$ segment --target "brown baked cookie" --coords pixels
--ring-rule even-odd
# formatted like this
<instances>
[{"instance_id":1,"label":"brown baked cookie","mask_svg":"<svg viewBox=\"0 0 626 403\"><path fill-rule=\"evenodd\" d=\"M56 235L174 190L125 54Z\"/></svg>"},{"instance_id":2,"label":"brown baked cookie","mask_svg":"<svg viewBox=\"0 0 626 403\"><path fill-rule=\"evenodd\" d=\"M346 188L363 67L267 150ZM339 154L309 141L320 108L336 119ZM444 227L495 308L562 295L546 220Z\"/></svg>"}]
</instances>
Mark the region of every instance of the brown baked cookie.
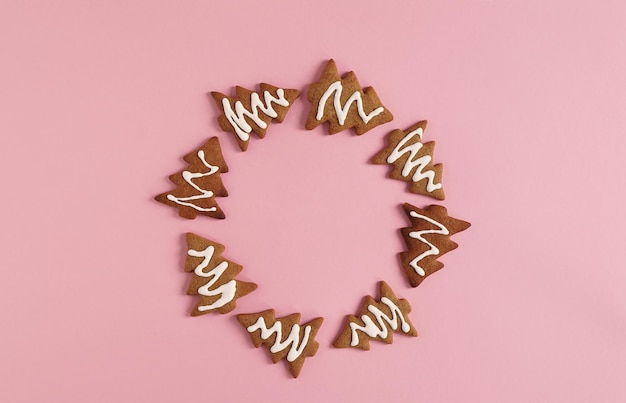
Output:
<instances>
[{"instance_id":1,"label":"brown baked cookie","mask_svg":"<svg viewBox=\"0 0 626 403\"><path fill-rule=\"evenodd\" d=\"M403 268L412 287L416 287L429 275L441 269L445 265L437 260L442 255L458 247L458 244L451 240L451 236L470 227L470 223L449 216L445 207L436 205L430 205L424 209L420 209L405 202L403 206L411 221L411 227L400 229L409 251L399 253Z\"/></svg>"},{"instance_id":2,"label":"brown baked cookie","mask_svg":"<svg viewBox=\"0 0 626 403\"><path fill-rule=\"evenodd\" d=\"M252 131L260 138L264 138L268 126L271 121L282 122L293 102L299 96L300 91L293 89L285 89L276 87L269 84L261 83L259 92L254 92L238 86L235 87L236 97L232 98L218 92L210 92L222 113L218 118L218 122L222 130L233 133L242 151L246 151Z\"/></svg>"},{"instance_id":3,"label":"brown baked cookie","mask_svg":"<svg viewBox=\"0 0 626 403\"><path fill-rule=\"evenodd\" d=\"M282 318L275 318L275 313L272 309L257 313L237 315L237 319L247 331L255 347L265 344L269 350L272 362L277 363L280 359L285 358L293 378L298 377L306 357L311 357L316 354L319 344L314 339L323 321L323 318L316 318L302 325L299 324L300 318L299 312Z\"/></svg>"},{"instance_id":4,"label":"brown baked cookie","mask_svg":"<svg viewBox=\"0 0 626 403\"><path fill-rule=\"evenodd\" d=\"M387 146L372 158L371 162L375 164L390 164L394 166L387 177L410 182L409 191L419 194L430 196L441 200L445 198L441 179L443 164L432 164L435 142L421 143L423 133L426 127L427 121L421 121L404 131L398 129L390 132L387 138Z\"/></svg>"},{"instance_id":5,"label":"brown baked cookie","mask_svg":"<svg viewBox=\"0 0 626 403\"><path fill-rule=\"evenodd\" d=\"M218 138L213 136L200 148L184 156L184 160L188 163L188 167L184 170L168 177L177 187L173 190L156 196L155 200L177 208L180 216L193 220L198 214L220 219L226 218L223 212L216 202L215 197L226 197L228 193L222 182L220 174L229 171L222 154Z\"/></svg>"},{"instance_id":6,"label":"brown baked cookie","mask_svg":"<svg viewBox=\"0 0 626 403\"><path fill-rule=\"evenodd\" d=\"M225 247L218 243L188 232L186 236L187 244L187 255L185 263L185 271L193 274L186 294L199 296L198 302L191 312L192 317L215 311L224 314L235 309L237 299L250 293L258 287L255 283L238 281L234 278L243 270L242 266L222 257Z\"/></svg>"},{"instance_id":7,"label":"brown baked cookie","mask_svg":"<svg viewBox=\"0 0 626 403\"><path fill-rule=\"evenodd\" d=\"M403 333L407 335L416 337L418 333L407 316L412 310L407 300L398 299L389 286L383 280L379 284L379 298L377 302L370 296L365 297L357 317L353 315L347 315L343 330L337 338L333 345L338 348L352 347L366 350L370 349L369 340L376 340L391 344L393 340L392 332Z\"/></svg>"},{"instance_id":8,"label":"brown baked cookie","mask_svg":"<svg viewBox=\"0 0 626 403\"><path fill-rule=\"evenodd\" d=\"M391 121L394 117L389 110L383 106L374 89L370 87L363 90L360 85L354 72L347 73L342 79L339 74L335 62L331 59L327 64L319 80L310 85L307 96L312 105L305 127L310 130L325 122L329 123L329 134L333 134L349 128L355 128L356 134L360 135L381 124Z\"/></svg>"}]
</instances>

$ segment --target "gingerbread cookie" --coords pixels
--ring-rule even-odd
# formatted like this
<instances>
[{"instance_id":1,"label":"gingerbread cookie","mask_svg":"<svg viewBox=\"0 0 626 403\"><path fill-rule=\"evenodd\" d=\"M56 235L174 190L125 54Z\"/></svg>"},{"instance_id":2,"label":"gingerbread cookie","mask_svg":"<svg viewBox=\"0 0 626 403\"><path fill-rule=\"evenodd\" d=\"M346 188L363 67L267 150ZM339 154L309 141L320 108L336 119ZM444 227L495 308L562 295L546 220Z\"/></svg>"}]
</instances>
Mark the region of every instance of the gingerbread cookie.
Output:
<instances>
[{"instance_id":1,"label":"gingerbread cookie","mask_svg":"<svg viewBox=\"0 0 626 403\"><path fill-rule=\"evenodd\" d=\"M275 318L275 313L272 309L257 313L237 315L237 319L247 331L255 347L265 344L269 350L272 362L277 363L280 359L285 358L293 378L298 377L306 357L311 357L316 354L319 344L314 339L323 321L323 318L316 318L302 325L299 324L301 314L297 313L281 318Z\"/></svg>"},{"instance_id":2,"label":"gingerbread cookie","mask_svg":"<svg viewBox=\"0 0 626 403\"><path fill-rule=\"evenodd\" d=\"M232 98L218 92L210 92L222 113L218 118L218 122L222 130L233 133L242 151L246 151L252 131L260 138L264 138L268 126L271 121L282 122L293 102L300 94L299 90L278 88L269 84L261 83L259 92L254 92L241 87L235 87L236 97Z\"/></svg>"},{"instance_id":3,"label":"gingerbread cookie","mask_svg":"<svg viewBox=\"0 0 626 403\"><path fill-rule=\"evenodd\" d=\"M257 288L256 284L234 279L242 271L243 267L222 257L225 247L218 243L188 232L186 236L187 246L187 255L185 263L185 272L192 272L192 278L188 287L187 294L200 296L198 302L191 312L192 317L215 311L224 314L235 309L237 299L248 294Z\"/></svg>"},{"instance_id":4,"label":"gingerbread cookie","mask_svg":"<svg viewBox=\"0 0 626 403\"><path fill-rule=\"evenodd\" d=\"M393 168L388 176L392 178L410 182L409 191L443 200L445 196L441 182L443 164L432 165L435 142L422 143L421 140L428 121L421 121L404 131L398 129L391 132L387 138L388 145L370 160L375 164L392 164Z\"/></svg>"},{"instance_id":5,"label":"gingerbread cookie","mask_svg":"<svg viewBox=\"0 0 626 403\"><path fill-rule=\"evenodd\" d=\"M430 205L424 209L420 209L405 202L403 206L411 221L411 227L400 229L409 251L399 253L403 268L412 287L416 287L429 275L443 268L444 264L436 260L442 255L458 247L458 244L451 240L451 236L470 227L470 223L454 218L449 216L445 207L436 205Z\"/></svg>"},{"instance_id":6,"label":"gingerbread cookie","mask_svg":"<svg viewBox=\"0 0 626 403\"><path fill-rule=\"evenodd\" d=\"M226 216L216 202L215 197L226 197L228 193L222 182L220 173L228 172L228 168L222 154L218 138L213 136L200 148L184 156L184 160L189 164L187 169L172 175L168 178L177 186L174 190L156 196L155 200L177 208L180 216L193 220L199 214L223 220Z\"/></svg>"},{"instance_id":7,"label":"gingerbread cookie","mask_svg":"<svg viewBox=\"0 0 626 403\"><path fill-rule=\"evenodd\" d=\"M343 78L339 75L335 62L331 59L327 64L319 80L310 85L307 96L312 105L305 127L310 130L325 122L329 122L329 134L333 134L349 128L354 128L357 134L360 135L381 124L391 121L394 117L389 110L382 105L374 89L370 87L363 90L360 85L354 72L347 73Z\"/></svg>"},{"instance_id":8,"label":"gingerbread cookie","mask_svg":"<svg viewBox=\"0 0 626 403\"><path fill-rule=\"evenodd\" d=\"M353 315L348 315L343 329L333 344L337 348L353 347L365 350L370 350L369 340L376 340L391 344L393 340L392 332L401 333L416 337L418 333L407 316L412 310L407 300L398 299L390 287L383 280L379 284L379 297L378 302L370 296L365 297L357 317Z\"/></svg>"}]
</instances>

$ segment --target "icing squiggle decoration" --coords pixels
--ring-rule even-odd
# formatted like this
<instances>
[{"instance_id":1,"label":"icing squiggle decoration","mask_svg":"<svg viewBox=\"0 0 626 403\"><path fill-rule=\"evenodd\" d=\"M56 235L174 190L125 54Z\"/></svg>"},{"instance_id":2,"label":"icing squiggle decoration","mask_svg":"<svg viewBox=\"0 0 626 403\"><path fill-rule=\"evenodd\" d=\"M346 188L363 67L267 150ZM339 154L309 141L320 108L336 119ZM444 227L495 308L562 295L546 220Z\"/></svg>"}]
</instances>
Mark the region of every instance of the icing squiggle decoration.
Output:
<instances>
[{"instance_id":1,"label":"icing squiggle decoration","mask_svg":"<svg viewBox=\"0 0 626 403\"><path fill-rule=\"evenodd\" d=\"M423 209L404 202L403 208L411 222L411 226L400 229L407 249L399 254L402 267L412 287L417 287L429 276L443 268L444 264L438 260L443 255L457 248L458 244L451 239L452 236L469 228L471 223L450 216L445 207L438 205L429 205Z\"/></svg>"},{"instance_id":2,"label":"icing squiggle decoration","mask_svg":"<svg viewBox=\"0 0 626 403\"><path fill-rule=\"evenodd\" d=\"M422 147L421 138L423 134L423 128L420 127L408 133L396 146L387 159L387 163L393 163L407 153L410 153L401 172L403 177L409 177L414 168L416 170L411 179L414 183L426 178L428 182L426 188L429 193L442 188L442 183L434 184L435 172L431 170L423 171L432 161L431 155L425 155L415 159ZM412 139L416 134L420 141L405 147L405 144Z\"/></svg>"},{"instance_id":3,"label":"icing squiggle decoration","mask_svg":"<svg viewBox=\"0 0 626 403\"><path fill-rule=\"evenodd\" d=\"M214 312L225 314L236 309L236 300L254 291L258 287L255 283L237 280L237 276L244 268L239 264L222 256L225 246L192 233L186 233L186 239L187 243L185 265L184 270L192 275L186 291L187 295L198 296L197 302L191 312L192 317Z\"/></svg>"},{"instance_id":4,"label":"icing squiggle decoration","mask_svg":"<svg viewBox=\"0 0 626 403\"><path fill-rule=\"evenodd\" d=\"M263 129L267 128L267 124L259 116L259 110L271 118L276 118L278 115L272 106L272 103L285 107L291 105L284 95L284 89L280 88L276 90L277 97L275 97L268 91L263 91L264 103L261 99L258 93L251 93L251 112L246 109L241 101L236 101L234 111L232 108L228 98L222 98L222 104L225 118L229 121L238 137L243 141L248 141L253 128L246 122L246 117L250 118L257 126Z\"/></svg>"},{"instance_id":5,"label":"icing squiggle decoration","mask_svg":"<svg viewBox=\"0 0 626 403\"><path fill-rule=\"evenodd\" d=\"M389 344L393 342L393 333L395 332L410 336L417 337L417 332L408 316L412 308L406 299L398 299L392 289L383 281L379 281L379 295L377 300L370 296L365 297L356 315L347 315L345 324L332 345L337 348L357 348L365 350L370 350L370 341L377 341Z\"/></svg>"},{"instance_id":6,"label":"icing squiggle decoration","mask_svg":"<svg viewBox=\"0 0 626 403\"><path fill-rule=\"evenodd\" d=\"M357 135L361 135L378 126L393 120L393 115L382 103L373 87L362 88L354 72L351 71L344 75L340 75L334 60L330 59L319 77L318 81L312 83L308 88L307 97L311 104L305 127L309 131L324 123L328 123L328 134L334 134L352 128Z\"/></svg>"},{"instance_id":7,"label":"icing squiggle decoration","mask_svg":"<svg viewBox=\"0 0 626 403\"><path fill-rule=\"evenodd\" d=\"M308 342L311 330L311 326L305 326L302 340L300 343L300 332L301 328L299 324L294 324L288 336L282 342L282 326L280 321L276 321L269 329L263 317L259 317L257 321L252 325L247 327L247 331L251 333L260 329L261 338L265 340L269 339L274 334L276 334L276 338L274 343L270 348L270 353L277 353L291 346L286 358L288 362L293 362L301 355Z\"/></svg>"},{"instance_id":8,"label":"icing squiggle decoration","mask_svg":"<svg viewBox=\"0 0 626 403\"><path fill-rule=\"evenodd\" d=\"M177 197L171 194L167 194L167 199L181 205L193 208L199 211L206 212L218 211L216 207L204 208L189 202L191 201L214 197L213 191L203 189L192 181L195 179L211 176L219 171L219 167L209 164L206 160L204 150L199 150L197 156L204 166L210 170L205 173L201 173L191 172L186 170L182 172L183 179L192 187L201 194L187 197Z\"/></svg>"},{"instance_id":9,"label":"icing squiggle decoration","mask_svg":"<svg viewBox=\"0 0 626 403\"><path fill-rule=\"evenodd\" d=\"M292 375L298 377L306 358L314 356L319 348L319 344L315 339L324 318L318 317L300 325L300 313L294 313L280 318L276 318L274 309L269 309L262 312L237 315L237 319L247 332L254 346L258 348L263 345L268 349L272 362L277 363L282 360L286 362Z\"/></svg>"},{"instance_id":10,"label":"icing squiggle decoration","mask_svg":"<svg viewBox=\"0 0 626 403\"><path fill-rule=\"evenodd\" d=\"M205 249L200 251L192 249L188 249L188 255L194 257L199 257L203 259L194 270L195 275L205 278L211 278L208 282L197 290L199 295L210 297L215 296L219 296L218 300L208 305L199 305L196 310L203 312L219 308L225 305L234 299L237 289L236 284L236 280L231 280L215 289L211 289L228 268L228 263L224 260L207 272L204 271L208 266L215 252L215 247L211 245Z\"/></svg>"},{"instance_id":11,"label":"icing squiggle decoration","mask_svg":"<svg viewBox=\"0 0 626 403\"><path fill-rule=\"evenodd\" d=\"M390 309L391 313L391 318L374 305L370 305L366 308L374 317L378 325L367 315L362 315L361 319L365 325L361 326L353 322L349 324L351 331L351 340L350 345L353 347L359 345L359 338L358 331L361 331L371 338L379 337L384 339L388 337L388 329L386 323L392 330L397 331L400 323L402 332L407 333L411 332L411 325L405 319L402 312L395 303L386 297L382 297L380 301Z\"/></svg>"},{"instance_id":12,"label":"icing squiggle decoration","mask_svg":"<svg viewBox=\"0 0 626 403\"><path fill-rule=\"evenodd\" d=\"M155 196L155 200L177 209L179 216L189 219L195 219L199 214L216 219L224 219L225 215L218 204L216 197L227 197L228 193L222 182L221 174L228 172L228 167L222 154L218 137L210 137L207 142L200 147L186 154L183 158L188 165L183 169L169 176L169 180L177 186L173 189Z\"/></svg>"},{"instance_id":13,"label":"icing squiggle decoration","mask_svg":"<svg viewBox=\"0 0 626 403\"><path fill-rule=\"evenodd\" d=\"M334 93L333 104L340 125L344 125L346 119L348 115L351 105L356 101L357 110L359 115L365 124L366 124L373 118L380 114L385 110L382 106L375 109L368 114L363 110L363 102L361 94L359 91L355 91L347 100L343 107L341 104L341 96L343 92L343 86L341 81L335 81L327 89L320 99L317 111L316 118L318 121L323 118L325 106L332 93Z\"/></svg>"},{"instance_id":14,"label":"icing squiggle decoration","mask_svg":"<svg viewBox=\"0 0 626 403\"><path fill-rule=\"evenodd\" d=\"M444 225L429 217L420 214L414 211L410 211L409 213L411 217L422 219L438 227L438 229L433 229L414 231L410 232L409 236L420 241L429 246L430 249L422 253L413 259L409 264L414 269L416 273L423 277L426 274L423 268L418 265L419 261L428 256L437 255L441 252L436 246L424 238L423 235L432 234L449 235L450 233Z\"/></svg>"}]
</instances>

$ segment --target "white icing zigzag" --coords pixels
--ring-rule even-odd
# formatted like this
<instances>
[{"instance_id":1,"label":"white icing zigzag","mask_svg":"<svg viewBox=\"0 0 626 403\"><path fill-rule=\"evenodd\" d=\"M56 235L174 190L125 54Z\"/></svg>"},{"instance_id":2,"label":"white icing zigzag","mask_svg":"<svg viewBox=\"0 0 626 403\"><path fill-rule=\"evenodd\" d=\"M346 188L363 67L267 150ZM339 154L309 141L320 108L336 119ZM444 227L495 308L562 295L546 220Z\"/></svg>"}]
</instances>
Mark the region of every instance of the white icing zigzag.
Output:
<instances>
[{"instance_id":1,"label":"white icing zigzag","mask_svg":"<svg viewBox=\"0 0 626 403\"><path fill-rule=\"evenodd\" d=\"M195 179L210 176L218 172L219 168L208 163L205 158L205 154L203 150L199 150L197 154L200 161L210 170L205 173L198 173L187 171L183 171L182 174L183 179L192 187L200 193L199 195L179 198L171 194L167 194L167 199L181 205L193 208L199 211L208 212L218 211L216 207L204 208L188 202L195 200L198 200L213 197L214 193L209 190L205 190L201 188L192 181Z\"/></svg>"},{"instance_id":2,"label":"white icing zigzag","mask_svg":"<svg viewBox=\"0 0 626 403\"><path fill-rule=\"evenodd\" d=\"M364 111L362 97L359 91L355 91L348 99L343 107L341 104L341 96L343 91L343 87L341 81L336 81L330 85L320 99L318 106L316 117L317 121L321 120L324 114L324 109L330 95L334 93L333 105L335 109L339 124L343 126L348 115L352 103L356 102L358 114L366 125L372 118L374 118L384 111L384 107L379 107L375 109L368 114Z\"/></svg>"},{"instance_id":3,"label":"white icing zigzag","mask_svg":"<svg viewBox=\"0 0 626 403\"><path fill-rule=\"evenodd\" d=\"M431 170L423 171L431 162L433 158L429 155L425 155L419 158L415 159L419 151L422 149L423 145L420 140L423 133L423 128L419 127L406 135L397 145L391 154L387 157L387 163L393 163L405 154L410 153L405 163L401 173L403 177L408 177L415 168L415 172L411 179L414 183L426 178L428 182L426 189L429 193L442 188L442 183L434 184L435 172ZM418 141L408 146L404 147L406 143L412 139L416 134L419 138Z\"/></svg>"},{"instance_id":4,"label":"white icing zigzag","mask_svg":"<svg viewBox=\"0 0 626 403\"><path fill-rule=\"evenodd\" d=\"M222 98L222 104L224 112L224 116L228 119L238 137L243 141L248 141L253 128L248 123L244 117L250 118L257 126L263 129L267 128L267 124L259 117L259 110L269 117L274 118L278 116L277 112L272 108L272 103L282 106L289 106L289 102L284 95L284 89L280 88L276 90L277 97L275 97L267 90L263 92L265 103L262 102L258 93L251 93L251 111L246 110L241 101L235 101L235 108L234 112L227 97Z\"/></svg>"},{"instance_id":5,"label":"white icing zigzag","mask_svg":"<svg viewBox=\"0 0 626 403\"><path fill-rule=\"evenodd\" d=\"M387 323L393 331L398 330L398 318L401 323L401 328L404 333L408 333L411 329L410 325L405 319L401 311L395 303L386 297L382 297L380 302L386 305L390 309L392 317L391 318L374 305L370 305L366 308L374 317L379 326L367 315L362 315L361 319L365 325L361 326L353 322L349 324L351 331L351 341L350 345L353 347L359 345L359 337L357 331L361 331L371 338L379 337L385 339L388 335Z\"/></svg>"},{"instance_id":6,"label":"white icing zigzag","mask_svg":"<svg viewBox=\"0 0 626 403\"><path fill-rule=\"evenodd\" d=\"M440 253L439 249L429 241L423 238L423 235L432 234L449 235L449 231L445 226L431 218L420 214L414 211L410 211L409 216L422 219L438 227L438 229L433 229L414 231L410 232L409 236L420 241L429 246L430 249L415 257L409 264L415 271L415 272L421 276L425 276L426 274L424 270L418 264L419 261L428 256L437 255Z\"/></svg>"},{"instance_id":7,"label":"white icing zigzag","mask_svg":"<svg viewBox=\"0 0 626 403\"><path fill-rule=\"evenodd\" d=\"M300 338L300 325L294 324L289 334L286 339L282 342L282 325L280 321L276 321L269 329L263 317L259 317L255 323L247 327L247 331L251 333L257 330L261 329L261 338L265 340L269 339L275 332L276 338L274 343L270 349L270 353L277 353L291 346L286 358L288 362L293 362L301 355L308 342L311 330L311 326L308 325L304 327L304 335L300 345L298 345Z\"/></svg>"},{"instance_id":8,"label":"white icing zigzag","mask_svg":"<svg viewBox=\"0 0 626 403\"><path fill-rule=\"evenodd\" d=\"M214 246L208 246L205 250L199 251L192 249L188 249L188 255L194 257L199 257L203 258L202 262L195 268L194 272L197 276L205 278L211 278L208 282L197 290L198 294L204 296L219 296L218 300L208 305L201 305L196 308L200 312L208 311L219 308L229 303L234 299L236 292L236 280L232 280L212 290L210 289L220 278L228 268L228 262L222 261L215 267L206 273L204 270L209 264L214 254L215 250Z\"/></svg>"}]
</instances>

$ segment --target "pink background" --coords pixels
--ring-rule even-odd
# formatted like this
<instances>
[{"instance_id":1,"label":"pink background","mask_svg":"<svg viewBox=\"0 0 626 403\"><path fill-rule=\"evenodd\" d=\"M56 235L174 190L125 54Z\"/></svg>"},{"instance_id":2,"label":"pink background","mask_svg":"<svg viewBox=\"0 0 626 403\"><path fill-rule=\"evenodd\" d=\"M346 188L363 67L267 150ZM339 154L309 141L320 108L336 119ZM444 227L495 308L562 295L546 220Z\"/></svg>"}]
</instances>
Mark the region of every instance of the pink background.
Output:
<instances>
[{"instance_id":1,"label":"pink background","mask_svg":"<svg viewBox=\"0 0 626 403\"><path fill-rule=\"evenodd\" d=\"M0 170L2 176L0 313L0 402L123 402L238 401L307 402L320 401L467 402L626 402L626 287L624 233L626 121L626 8L621 1L455 1L353 2L317 1L308 3L277 1L3 2L0 14ZM372 85L396 119L359 137L347 132L328 137L323 129L302 130L309 105L302 96L281 125L271 125L265 140L253 139L246 154L216 125L217 109L206 93L266 82L305 90L332 56L342 73L354 69L363 86ZM272 366L265 349L255 349L233 315L187 316L194 299L183 294L189 277L182 271L184 235L187 230L226 244L225 256L245 266L240 278L260 284L257 292L239 300L236 314L275 308L280 316L301 311L304 320L324 315L318 355L306 361L300 378L292 380L283 362ZM425 207L436 200L408 193L403 182L384 178L388 167L366 163L383 145L384 134L395 128L405 128L422 119L430 120L424 139L436 141L435 161L444 163L445 205L453 216L473 222L472 228L454 238L461 246L441 259L447 266L414 290L407 286L395 255L404 249L398 229L408 224L399 206L404 201ZM228 217L223 222L202 217L192 221L177 217L174 209L153 201L153 195L171 189L166 176L184 168L181 156L218 134L231 171L222 177L231 197L218 200ZM381 278L412 304L418 339L397 335L392 346L373 342L369 352L330 348L345 315L356 312L363 296L374 293Z\"/></svg>"}]
</instances>

